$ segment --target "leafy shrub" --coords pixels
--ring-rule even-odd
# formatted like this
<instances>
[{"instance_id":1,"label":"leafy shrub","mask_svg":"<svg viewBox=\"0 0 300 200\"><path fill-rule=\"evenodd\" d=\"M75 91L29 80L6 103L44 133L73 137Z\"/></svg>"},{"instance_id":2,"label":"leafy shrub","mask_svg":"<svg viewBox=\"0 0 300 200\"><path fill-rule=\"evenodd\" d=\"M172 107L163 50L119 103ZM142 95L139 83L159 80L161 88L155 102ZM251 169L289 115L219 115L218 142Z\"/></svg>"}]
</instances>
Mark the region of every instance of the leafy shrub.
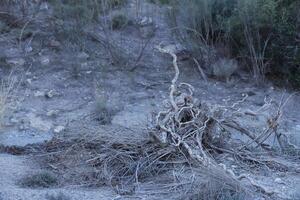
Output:
<instances>
[{"instance_id":1,"label":"leafy shrub","mask_svg":"<svg viewBox=\"0 0 300 200\"><path fill-rule=\"evenodd\" d=\"M298 0L289 0L285 1L271 0L180 0L174 2L174 10L178 15L171 13L176 22L175 26L180 28L180 34L183 41L194 52L195 56L200 55L208 55L212 54L207 50L213 45L217 50L216 55L231 57L236 57L248 66L253 76L258 82L263 79L267 73L279 73L285 77L290 77L291 73L298 70L300 65L300 54L299 50L300 37L299 33L300 27L300 13L299 15L300 3ZM289 78L292 83L295 78Z\"/></svg>"}]
</instances>

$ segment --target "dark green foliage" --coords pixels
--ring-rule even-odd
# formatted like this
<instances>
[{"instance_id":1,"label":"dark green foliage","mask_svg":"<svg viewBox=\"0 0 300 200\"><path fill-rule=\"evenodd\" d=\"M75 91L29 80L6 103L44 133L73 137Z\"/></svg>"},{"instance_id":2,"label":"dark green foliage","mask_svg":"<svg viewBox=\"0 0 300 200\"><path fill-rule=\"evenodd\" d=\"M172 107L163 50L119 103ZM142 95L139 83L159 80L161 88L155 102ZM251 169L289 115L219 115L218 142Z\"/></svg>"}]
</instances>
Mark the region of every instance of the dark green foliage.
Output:
<instances>
[{"instance_id":1,"label":"dark green foliage","mask_svg":"<svg viewBox=\"0 0 300 200\"><path fill-rule=\"evenodd\" d=\"M119 14L114 16L113 16L112 20L112 24L111 25L113 30L118 30L124 28L128 23L128 18L123 14Z\"/></svg>"},{"instance_id":2,"label":"dark green foliage","mask_svg":"<svg viewBox=\"0 0 300 200\"><path fill-rule=\"evenodd\" d=\"M150 3L159 4L157 3L165 5L167 4L170 4L171 2L171 0L148 0Z\"/></svg>"},{"instance_id":3,"label":"dark green foliage","mask_svg":"<svg viewBox=\"0 0 300 200\"><path fill-rule=\"evenodd\" d=\"M114 8L119 7L123 5L128 1L125 0L49 0L54 9L55 20L54 24L54 28L55 34L62 44L68 45L75 46L80 50L84 50L85 46L85 28L90 24L99 21L99 16L102 14L107 14L108 11Z\"/></svg>"},{"instance_id":4,"label":"dark green foliage","mask_svg":"<svg viewBox=\"0 0 300 200\"><path fill-rule=\"evenodd\" d=\"M201 54L201 44L218 47L220 44L226 48L226 55L222 56L238 57L243 63L247 63L250 66L257 65L257 68L263 68L259 73L264 76L267 72L281 74L281 78L288 78L293 85L297 84L300 62L300 54L299 50L300 44L300 0L288 0L284 1L274 0L183 0L177 0L174 5L175 11L179 14L176 20L181 20L186 32L193 41L193 51L198 50L197 54Z\"/></svg>"},{"instance_id":5,"label":"dark green foliage","mask_svg":"<svg viewBox=\"0 0 300 200\"><path fill-rule=\"evenodd\" d=\"M23 187L40 188L46 188L54 186L58 184L58 179L52 174L48 172L43 172L29 176L26 177L21 180L21 184Z\"/></svg>"}]
</instances>

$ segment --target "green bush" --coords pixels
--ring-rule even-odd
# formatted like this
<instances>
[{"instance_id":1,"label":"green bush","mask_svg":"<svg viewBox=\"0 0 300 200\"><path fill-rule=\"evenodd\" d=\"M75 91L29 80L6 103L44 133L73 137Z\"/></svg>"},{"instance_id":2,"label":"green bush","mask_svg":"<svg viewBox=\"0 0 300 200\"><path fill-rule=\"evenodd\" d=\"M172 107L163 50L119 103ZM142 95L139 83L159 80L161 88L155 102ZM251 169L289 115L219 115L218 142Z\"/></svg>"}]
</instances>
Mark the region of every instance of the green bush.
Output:
<instances>
[{"instance_id":1,"label":"green bush","mask_svg":"<svg viewBox=\"0 0 300 200\"><path fill-rule=\"evenodd\" d=\"M299 50L300 37L299 33L300 27L300 1L296 0L288 0L284 1L274 0L176 0L174 4L174 10L177 14L171 15L176 17L176 24L187 37L184 42L189 46L196 55L202 54L206 50L203 46L209 47L213 46L216 47L223 46L222 51L216 52L224 56L235 57L249 66L255 79L264 79L266 73L279 73L283 77L287 78L291 77L291 72L298 71L300 64L300 54ZM291 83L296 78L290 78Z\"/></svg>"}]
</instances>

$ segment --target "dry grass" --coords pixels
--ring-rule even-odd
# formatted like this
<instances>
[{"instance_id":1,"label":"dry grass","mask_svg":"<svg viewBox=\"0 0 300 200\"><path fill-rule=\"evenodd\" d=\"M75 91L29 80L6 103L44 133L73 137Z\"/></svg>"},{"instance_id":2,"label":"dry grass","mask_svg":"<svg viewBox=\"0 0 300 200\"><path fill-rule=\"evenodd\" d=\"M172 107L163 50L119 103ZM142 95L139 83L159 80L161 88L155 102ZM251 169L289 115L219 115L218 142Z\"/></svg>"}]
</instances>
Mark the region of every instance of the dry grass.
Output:
<instances>
[{"instance_id":1,"label":"dry grass","mask_svg":"<svg viewBox=\"0 0 300 200\"><path fill-rule=\"evenodd\" d=\"M2 78L0 81L0 128L2 124L2 123L8 107L9 99L10 98L14 88L15 88L16 82L16 80L12 73L11 73L6 77L8 78Z\"/></svg>"},{"instance_id":2,"label":"dry grass","mask_svg":"<svg viewBox=\"0 0 300 200\"><path fill-rule=\"evenodd\" d=\"M285 101L283 100L276 109L272 101L267 99L261 110L243 113L238 106L246 101L247 96L230 106L210 105L203 102L198 102L193 96L193 87L186 83L176 83L180 72L177 63L177 57L169 47L157 47L160 52L170 54L173 58L173 63L176 73L173 79L168 101L165 106L166 110L159 113L156 118L155 126L149 131L149 135L138 133L128 135L129 130L115 132L111 130L104 132L90 135L78 136L72 139L55 139L45 144L30 148L30 152L38 152L40 161L51 170L64 179L65 184L92 186L108 185L115 189L116 193L130 195L165 195L174 199L252 199L256 196L263 196L268 198L275 194L275 191L271 190L255 180L251 170L251 166L266 166L273 170L288 168L274 159L269 155L272 149L265 141L273 135L282 146L277 130ZM259 116L261 111L270 109L267 128L259 133L252 133L238 123L237 118L244 117L249 114ZM250 139L247 141L236 140L230 136L234 134L242 134ZM233 161L228 161L225 157L231 157ZM239 166L238 168L231 168L232 165Z\"/></svg>"}]
</instances>

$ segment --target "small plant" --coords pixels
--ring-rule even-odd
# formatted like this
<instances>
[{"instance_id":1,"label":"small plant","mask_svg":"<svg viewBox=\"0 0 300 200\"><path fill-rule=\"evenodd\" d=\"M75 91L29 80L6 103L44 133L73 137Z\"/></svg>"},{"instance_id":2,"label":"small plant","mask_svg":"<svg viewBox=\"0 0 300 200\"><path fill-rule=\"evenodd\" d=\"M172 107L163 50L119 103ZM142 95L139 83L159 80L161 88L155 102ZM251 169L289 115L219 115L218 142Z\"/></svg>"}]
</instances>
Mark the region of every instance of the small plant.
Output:
<instances>
[{"instance_id":1,"label":"small plant","mask_svg":"<svg viewBox=\"0 0 300 200\"><path fill-rule=\"evenodd\" d=\"M21 184L23 187L38 188L46 188L54 186L58 184L58 180L56 176L55 177L52 173L46 172L41 172L39 173L25 177L21 180Z\"/></svg>"},{"instance_id":2,"label":"small plant","mask_svg":"<svg viewBox=\"0 0 300 200\"><path fill-rule=\"evenodd\" d=\"M162 4L163 5L170 4L171 0L148 0L148 2L155 4Z\"/></svg>"},{"instance_id":3,"label":"small plant","mask_svg":"<svg viewBox=\"0 0 300 200\"><path fill-rule=\"evenodd\" d=\"M126 16L123 14L119 14L112 17L112 19L111 26L113 30L118 30L122 29L127 26L128 22L128 20L127 16Z\"/></svg>"},{"instance_id":4,"label":"small plant","mask_svg":"<svg viewBox=\"0 0 300 200\"><path fill-rule=\"evenodd\" d=\"M230 77L237 71L238 67L238 65L236 61L232 59L228 59L222 58L224 59L220 59L212 65L213 75L219 78L222 78L226 80L226 82L229 82Z\"/></svg>"},{"instance_id":5,"label":"small plant","mask_svg":"<svg viewBox=\"0 0 300 200\"><path fill-rule=\"evenodd\" d=\"M14 88L15 88L16 82L15 78L12 76L12 72L7 78L8 79L4 79L0 80L0 127L1 129L2 122L6 113L8 105L8 101L12 93Z\"/></svg>"},{"instance_id":6,"label":"small plant","mask_svg":"<svg viewBox=\"0 0 300 200\"><path fill-rule=\"evenodd\" d=\"M49 200L71 200L71 198L65 195L61 192L60 193L56 195L52 195L46 194L46 199Z\"/></svg>"},{"instance_id":7,"label":"small plant","mask_svg":"<svg viewBox=\"0 0 300 200\"><path fill-rule=\"evenodd\" d=\"M109 107L108 102L108 98L102 95L101 96L99 95L96 99L96 104L95 106L97 119L101 122L99 123L103 125L108 124L110 124L112 120L113 114L113 110Z\"/></svg>"},{"instance_id":8,"label":"small plant","mask_svg":"<svg viewBox=\"0 0 300 200\"><path fill-rule=\"evenodd\" d=\"M122 6L126 4L127 2L127 0L109 0L108 3L110 6L111 7L113 8Z\"/></svg>"}]
</instances>

